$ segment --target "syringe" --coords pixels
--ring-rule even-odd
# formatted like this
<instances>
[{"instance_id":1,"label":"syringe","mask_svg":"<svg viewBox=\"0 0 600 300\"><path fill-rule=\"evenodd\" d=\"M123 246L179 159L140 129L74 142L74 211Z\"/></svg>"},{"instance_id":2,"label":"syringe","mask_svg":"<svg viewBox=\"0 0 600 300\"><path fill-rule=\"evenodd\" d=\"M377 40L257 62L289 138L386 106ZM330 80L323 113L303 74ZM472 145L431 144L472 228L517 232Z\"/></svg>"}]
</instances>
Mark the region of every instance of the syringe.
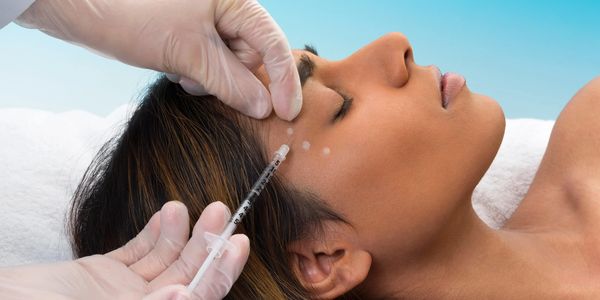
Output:
<instances>
[{"instance_id":1,"label":"syringe","mask_svg":"<svg viewBox=\"0 0 600 300\"><path fill-rule=\"evenodd\" d=\"M226 244L238 225L251 208L257 198L277 169L283 160L284 161L289 150L289 145L283 144L275 153L273 160L269 164L263 171L259 178L254 184L242 203L235 213L230 219L224 230L220 236L214 238L208 245L207 250L210 252L193 279L186 289L191 293L197 286L208 269L222 254L222 249Z\"/></svg>"}]
</instances>

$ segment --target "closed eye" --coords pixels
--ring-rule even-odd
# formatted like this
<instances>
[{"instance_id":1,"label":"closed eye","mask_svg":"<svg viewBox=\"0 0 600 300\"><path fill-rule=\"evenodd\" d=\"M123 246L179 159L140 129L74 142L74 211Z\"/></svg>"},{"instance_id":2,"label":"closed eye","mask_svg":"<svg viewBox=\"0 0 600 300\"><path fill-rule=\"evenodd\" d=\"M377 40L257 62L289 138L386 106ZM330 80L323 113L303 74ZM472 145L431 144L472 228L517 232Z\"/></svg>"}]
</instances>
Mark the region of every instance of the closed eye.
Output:
<instances>
[{"instance_id":1,"label":"closed eye","mask_svg":"<svg viewBox=\"0 0 600 300\"><path fill-rule=\"evenodd\" d=\"M343 119L349 110L352 104L353 100L354 99L350 97L339 92L338 93L342 97L343 101L338 111L335 115L333 119L333 122Z\"/></svg>"}]
</instances>

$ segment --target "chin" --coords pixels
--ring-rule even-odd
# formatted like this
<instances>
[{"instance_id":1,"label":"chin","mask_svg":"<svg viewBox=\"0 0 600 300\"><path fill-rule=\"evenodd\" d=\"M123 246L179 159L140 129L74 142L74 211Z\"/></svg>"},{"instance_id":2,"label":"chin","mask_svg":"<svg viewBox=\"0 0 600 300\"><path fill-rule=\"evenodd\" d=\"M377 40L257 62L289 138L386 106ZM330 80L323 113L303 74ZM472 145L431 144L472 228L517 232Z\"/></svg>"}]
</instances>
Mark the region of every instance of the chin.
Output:
<instances>
[{"instance_id":1,"label":"chin","mask_svg":"<svg viewBox=\"0 0 600 300\"><path fill-rule=\"evenodd\" d=\"M468 130L473 134L470 136L472 144L477 146L471 148L470 155L473 165L472 165L474 173L472 173L473 189L489 168L499 149L504 136L506 122L504 113L497 101L487 96L475 94L476 99L473 99L475 104L469 112L469 118L471 123Z\"/></svg>"},{"instance_id":2,"label":"chin","mask_svg":"<svg viewBox=\"0 0 600 300\"><path fill-rule=\"evenodd\" d=\"M505 115L499 103L492 98L487 96L479 95L482 99L483 113L485 120L483 128L484 138L484 142L487 146L482 158L485 162L486 159L489 162L485 170L489 167L494 159L499 149L503 139L506 125Z\"/></svg>"},{"instance_id":3,"label":"chin","mask_svg":"<svg viewBox=\"0 0 600 300\"><path fill-rule=\"evenodd\" d=\"M502 108L497 101L489 97L485 97L488 103L490 120L491 124L491 133L490 135L494 137L497 142L497 148L499 148L503 138L505 130L506 124L506 119Z\"/></svg>"}]
</instances>

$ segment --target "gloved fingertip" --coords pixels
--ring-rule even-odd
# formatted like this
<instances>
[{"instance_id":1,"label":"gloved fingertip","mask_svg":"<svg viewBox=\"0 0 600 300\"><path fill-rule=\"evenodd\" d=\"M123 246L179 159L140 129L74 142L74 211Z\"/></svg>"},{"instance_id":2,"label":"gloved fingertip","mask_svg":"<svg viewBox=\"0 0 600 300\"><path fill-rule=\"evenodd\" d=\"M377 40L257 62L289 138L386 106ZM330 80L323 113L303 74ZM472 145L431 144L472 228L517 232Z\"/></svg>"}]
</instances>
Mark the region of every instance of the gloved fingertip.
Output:
<instances>
[{"instance_id":1,"label":"gloved fingertip","mask_svg":"<svg viewBox=\"0 0 600 300\"><path fill-rule=\"evenodd\" d=\"M164 204L163 207L167 205L168 204L170 206L177 207L177 209L183 209L183 208L187 209L186 205L181 201L177 199L173 199Z\"/></svg>"},{"instance_id":2,"label":"gloved fingertip","mask_svg":"<svg viewBox=\"0 0 600 300\"><path fill-rule=\"evenodd\" d=\"M168 79L172 82L177 83L179 83L180 79L180 76L176 74L169 73L165 73L165 74L167 78Z\"/></svg>"},{"instance_id":3,"label":"gloved fingertip","mask_svg":"<svg viewBox=\"0 0 600 300\"><path fill-rule=\"evenodd\" d=\"M244 234L236 234L231 237L230 238L230 242L234 244L238 249L240 257L243 261L247 260L249 254L250 244L249 237Z\"/></svg>"},{"instance_id":4,"label":"gloved fingertip","mask_svg":"<svg viewBox=\"0 0 600 300\"><path fill-rule=\"evenodd\" d=\"M291 121L297 117L301 110L303 101L302 95L301 91L299 92L298 92L290 105L290 109L286 119L287 121Z\"/></svg>"},{"instance_id":5,"label":"gloved fingertip","mask_svg":"<svg viewBox=\"0 0 600 300\"><path fill-rule=\"evenodd\" d=\"M225 220L230 220L231 216L231 212L229 208L226 205L225 207L224 216Z\"/></svg>"},{"instance_id":6,"label":"gloved fingertip","mask_svg":"<svg viewBox=\"0 0 600 300\"><path fill-rule=\"evenodd\" d=\"M220 201L215 201L206 206L205 208L205 212L209 212L210 210L211 215L213 210L219 210L223 211L224 216L227 217L226 219L231 216L231 213L229 207L222 202Z\"/></svg>"},{"instance_id":7,"label":"gloved fingertip","mask_svg":"<svg viewBox=\"0 0 600 300\"><path fill-rule=\"evenodd\" d=\"M210 209L210 211L219 209L223 211L223 216L224 216L223 220L228 221L231 217L231 212L228 206L223 203L224 202L218 201L213 201L215 202L209 204L205 209Z\"/></svg>"},{"instance_id":8,"label":"gloved fingertip","mask_svg":"<svg viewBox=\"0 0 600 300\"><path fill-rule=\"evenodd\" d=\"M228 207L222 202L218 201L214 201L204 208L200 216L194 227L193 232L194 236L198 234L203 236L205 232L220 233L226 225L230 218L231 214Z\"/></svg>"},{"instance_id":9,"label":"gloved fingertip","mask_svg":"<svg viewBox=\"0 0 600 300\"><path fill-rule=\"evenodd\" d=\"M179 81L179 83L181 86L188 94L198 96L202 96L207 95L209 94L206 89L203 85L194 81L193 80L186 77L182 77Z\"/></svg>"},{"instance_id":10,"label":"gloved fingertip","mask_svg":"<svg viewBox=\"0 0 600 300\"><path fill-rule=\"evenodd\" d=\"M182 215L187 214L187 209L186 205L182 202L177 200L172 200L167 202L162 206L161 211L162 211L164 216L178 215Z\"/></svg>"},{"instance_id":11,"label":"gloved fingertip","mask_svg":"<svg viewBox=\"0 0 600 300\"><path fill-rule=\"evenodd\" d=\"M272 93L273 107L277 115L282 119L287 121L291 121L296 118L299 114L301 110L303 102L302 94L302 90L299 86L295 88L287 86L273 84L269 87Z\"/></svg>"},{"instance_id":12,"label":"gloved fingertip","mask_svg":"<svg viewBox=\"0 0 600 300\"><path fill-rule=\"evenodd\" d=\"M240 110L243 113L248 116L258 119L263 119L267 117L271 114L272 108L271 101L271 97L265 87L261 85L258 89L256 95L252 97L254 99L246 99L247 106Z\"/></svg>"}]
</instances>

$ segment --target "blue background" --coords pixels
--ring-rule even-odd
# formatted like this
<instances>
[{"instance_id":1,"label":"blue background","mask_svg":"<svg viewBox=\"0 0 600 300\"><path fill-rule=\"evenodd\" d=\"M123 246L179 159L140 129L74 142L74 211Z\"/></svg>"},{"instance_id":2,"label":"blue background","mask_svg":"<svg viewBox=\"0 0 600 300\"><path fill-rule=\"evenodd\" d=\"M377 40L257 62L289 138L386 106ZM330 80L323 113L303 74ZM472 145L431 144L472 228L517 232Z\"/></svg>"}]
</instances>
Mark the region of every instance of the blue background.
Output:
<instances>
[{"instance_id":1,"label":"blue background","mask_svg":"<svg viewBox=\"0 0 600 300\"><path fill-rule=\"evenodd\" d=\"M528 117L554 120L568 101L579 88L594 77L600 75L600 1L349 1L297 1L263 0L263 4L284 30L293 48L300 48L306 43L314 44L324 58L341 59L388 32L397 31L405 33L413 47L416 61L420 65L436 64L444 71L455 71L465 76L472 91L489 95L500 103L508 118ZM118 106L136 99L145 86L156 74L152 71L137 69L96 55L86 50L49 37L40 32L11 24L0 30L0 107L29 107L59 112L76 109L87 110L104 116Z\"/></svg>"}]
</instances>

